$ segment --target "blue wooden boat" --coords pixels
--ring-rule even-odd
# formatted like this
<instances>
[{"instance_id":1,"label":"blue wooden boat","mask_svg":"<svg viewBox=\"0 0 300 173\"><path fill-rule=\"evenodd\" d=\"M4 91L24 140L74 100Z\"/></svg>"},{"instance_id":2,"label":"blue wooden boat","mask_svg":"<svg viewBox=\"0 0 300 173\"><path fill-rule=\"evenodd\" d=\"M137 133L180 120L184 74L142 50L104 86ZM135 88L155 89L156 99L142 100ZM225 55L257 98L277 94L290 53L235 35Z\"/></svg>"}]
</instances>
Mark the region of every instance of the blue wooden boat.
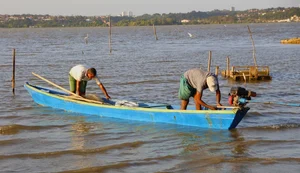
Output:
<instances>
[{"instance_id":1,"label":"blue wooden boat","mask_svg":"<svg viewBox=\"0 0 300 173\"><path fill-rule=\"evenodd\" d=\"M27 82L23 85L28 91L32 98L36 103L41 105L73 112L80 113L84 115L96 115L106 117L110 117L122 119L141 121L156 123L166 123L190 126L195 126L203 128L222 129L234 129L244 117L250 108L246 107L233 109L221 110L179 110L179 106L142 103L138 103L138 107L116 106L115 104L116 100L110 100L102 99L105 104L93 103L87 102L83 100L77 100L69 96L69 94L63 91L30 84Z\"/></svg>"}]
</instances>

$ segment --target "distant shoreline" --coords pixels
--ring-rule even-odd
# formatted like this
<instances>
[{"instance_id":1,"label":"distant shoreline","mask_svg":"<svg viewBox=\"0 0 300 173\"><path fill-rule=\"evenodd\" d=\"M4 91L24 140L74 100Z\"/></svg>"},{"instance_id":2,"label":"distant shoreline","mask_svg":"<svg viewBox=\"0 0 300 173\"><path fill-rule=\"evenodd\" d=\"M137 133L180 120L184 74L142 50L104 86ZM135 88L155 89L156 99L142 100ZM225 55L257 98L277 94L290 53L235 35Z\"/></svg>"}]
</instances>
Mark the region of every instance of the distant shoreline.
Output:
<instances>
[{"instance_id":1,"label":"distant shoreline","mask_svg":"<svg viewBox=\"0 0 300 173\"><path fill-rule=\"evenodd\" d=\"M225 25L225 27L227 27L226 25L241 25L258 24L293 24L299 23L300 25L300 22L263 22L261 23L235 23L217 24L200 24L194 25L190 24L180 25L159 25L155 27L160 27L177 26L192 26L209 25ZM70 28L109 28L106 26L65 26L59 26L55 27L15 27L11 28L5 27L0 27L0 29L48 29L53 29L58 28L60 29L67 28L65 29ZM118 28L135 27L152 27L150 28L154 27L149 25L145 26L140 26L136 25L138 26L113 26L114 28Z\"/></svg>"},{"instance_id":2,"label":"distant shoreline","mask_svg":"<svg viewBox=\"0 0 300 173\"><path fill-rule=\"evenodd\" d=\"M146 26L183 25L190 25L213 24L236 24L259 23L269 23L300 22L300 8L296 7L286 8L279 8L260 9L253 9L242 11L216 10L209 12L194 11L186 13L155 14L151 15L145 14L141 16L134 17L130 16L62 16L40 15L25 14L21 15L0 15L0 28L39 28L84 27L107 27L109 24L109 17L111 20L112 26Z\"/></svg>"}]
</instances>

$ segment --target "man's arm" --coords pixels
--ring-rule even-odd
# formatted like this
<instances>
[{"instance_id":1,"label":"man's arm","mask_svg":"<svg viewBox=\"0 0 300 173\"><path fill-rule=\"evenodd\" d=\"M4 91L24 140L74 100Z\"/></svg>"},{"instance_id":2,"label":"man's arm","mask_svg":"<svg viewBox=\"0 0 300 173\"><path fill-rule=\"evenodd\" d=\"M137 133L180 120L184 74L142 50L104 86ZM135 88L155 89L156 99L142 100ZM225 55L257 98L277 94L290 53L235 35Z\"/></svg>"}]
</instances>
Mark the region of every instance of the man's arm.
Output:
<instances>
[{"instance_id":1,"label":"man's arm","mask_svg":"<svg viewBox=\"0 0 300 173\"><path fill-rule=\"evenodd\" d=\"M201 93L198 91L197 91L194 97L194 99L196 103L196 104L200 104L200 105L208 108L212 110L216 110L216 107L206 104L202 99L202 91Z\"/></svg>"},{"instance_id":2,"label":"man's arm","mask_svg":"<svg viewBox=\"0 0 300 173\"><path fill-rule=\"evenodd\" d=\"M108 94L103 84L101 83L99 84L98 85L100 89L101 89L104 94L106 98L106 99L110 99L111 98Z\"/></svg>"}]
</instances>

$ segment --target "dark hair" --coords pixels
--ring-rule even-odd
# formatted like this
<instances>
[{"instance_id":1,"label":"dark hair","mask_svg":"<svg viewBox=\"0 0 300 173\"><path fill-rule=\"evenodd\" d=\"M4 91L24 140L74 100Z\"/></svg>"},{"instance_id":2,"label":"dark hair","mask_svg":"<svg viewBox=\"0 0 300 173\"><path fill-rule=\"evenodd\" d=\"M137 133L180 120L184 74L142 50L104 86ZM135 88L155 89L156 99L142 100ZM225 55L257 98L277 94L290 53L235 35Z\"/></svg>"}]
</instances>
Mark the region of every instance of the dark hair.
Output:
<instances>
[{"instance_id":1,"label":"dark hair","mask_svg":"<svg viewBox=\"0 0 300 173\"><path fill-rule=\"evenodd\" d=\"M93 74L95 77L97 74L97 72L95 68L91 68L87 70L87 72Z\"/></svg>"}]
</instances>

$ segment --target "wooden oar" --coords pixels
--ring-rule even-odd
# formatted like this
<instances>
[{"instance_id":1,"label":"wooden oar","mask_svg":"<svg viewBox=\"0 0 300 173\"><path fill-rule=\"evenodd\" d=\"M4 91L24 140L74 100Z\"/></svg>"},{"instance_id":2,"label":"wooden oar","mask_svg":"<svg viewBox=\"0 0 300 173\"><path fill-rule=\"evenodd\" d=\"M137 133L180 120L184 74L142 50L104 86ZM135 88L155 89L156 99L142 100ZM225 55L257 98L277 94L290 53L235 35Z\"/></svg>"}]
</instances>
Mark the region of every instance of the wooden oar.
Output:
<instances>
[{"instance_id":1,"label":"wooden oar","mask_svg":"<svg viewBox=\"0 0 300 173\"><path fill-rule=\"evenodd\" d=\"M76 94L56 84L52 82L37 74L33 72L31 73L38 78L39 78L56 87L67 93L73 95L71 96L76 96L74 97L78 100L89 102L91 103L106 104L103 102L92 100L87 99Z\"/></svg>"}]
</instances>

